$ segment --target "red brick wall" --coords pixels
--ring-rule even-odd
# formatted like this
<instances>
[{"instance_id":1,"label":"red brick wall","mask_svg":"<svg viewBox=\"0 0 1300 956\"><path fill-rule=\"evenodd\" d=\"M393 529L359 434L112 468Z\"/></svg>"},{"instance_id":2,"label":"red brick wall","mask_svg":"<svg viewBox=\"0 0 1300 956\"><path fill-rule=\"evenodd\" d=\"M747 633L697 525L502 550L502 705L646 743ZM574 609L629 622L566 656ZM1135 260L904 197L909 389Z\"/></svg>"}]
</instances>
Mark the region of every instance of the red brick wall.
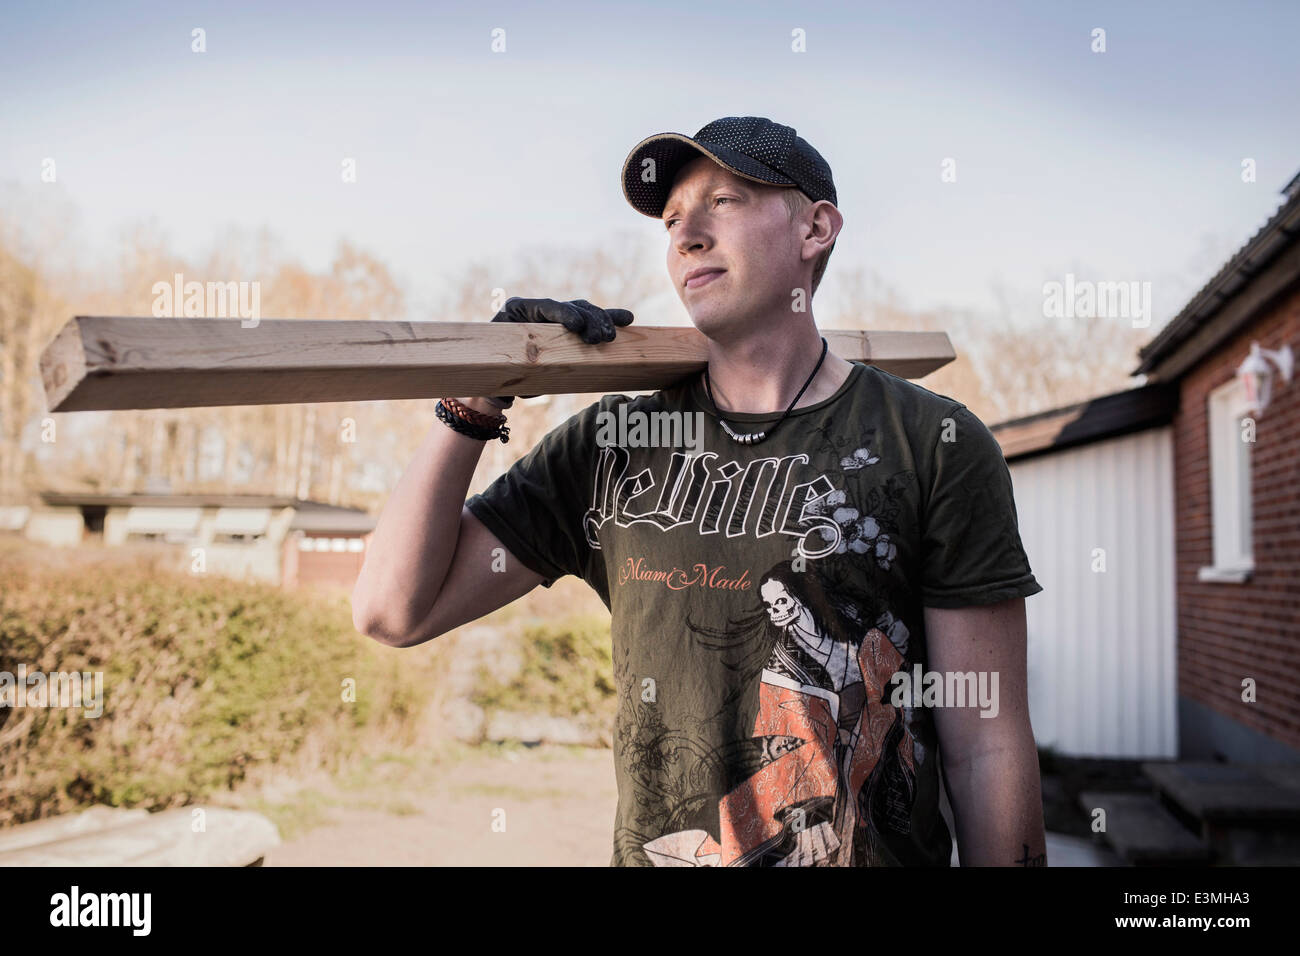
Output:
<instances>
[{"instance_id":1,"label":"red brick wall","mask_svg":"<svg viewBox=\"0 0 1300 956\"><path fill-rule=\"evenodd\" d=\"M1275 374L1271 404L1257 418L1256 444L1251 448L1254 574L1246 584L1199 582L1197 569L1214 563L1206 399L1212 390L1230 379L1256 339L1264 349L1289 344L1300 360L1300 293L1298 289L1239 335L1218 348L1182 379L1180 408L1175 418L1176 553L1179 693L1284 744L1300 749L1300 368L1288 386ZM1256 681L1257 702L1243 703L1241 681L1248 676Z\"/></svg>"}]
</instances>

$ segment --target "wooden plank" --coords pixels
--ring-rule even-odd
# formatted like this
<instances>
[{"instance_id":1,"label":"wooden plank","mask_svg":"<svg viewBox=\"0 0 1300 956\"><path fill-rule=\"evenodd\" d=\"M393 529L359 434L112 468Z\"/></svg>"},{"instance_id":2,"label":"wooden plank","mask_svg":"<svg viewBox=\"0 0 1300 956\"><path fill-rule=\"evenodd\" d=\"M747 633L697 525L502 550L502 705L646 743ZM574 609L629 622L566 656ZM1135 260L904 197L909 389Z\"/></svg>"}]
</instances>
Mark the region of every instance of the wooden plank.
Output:
<instances>
[{"instance_id":1,"label":"wooden plank","mask_svg":"<svg viewBox=\"0 0 1300 956\"><path fill-rule=\"evenodd\" d=\"M614 341L590 346L561 326L544 323L322 321L265 319L246 329L238 319L186 319L76 316L42 353L40 368L50 411L330 402L509 394L598 393L656 390L703 370L707 360L707 339L694 327L623 327ZM956 358L946 332L824 330L830 349L845 359L873 364L902 377L919 378Z\"/></svg>"}]
</instances>

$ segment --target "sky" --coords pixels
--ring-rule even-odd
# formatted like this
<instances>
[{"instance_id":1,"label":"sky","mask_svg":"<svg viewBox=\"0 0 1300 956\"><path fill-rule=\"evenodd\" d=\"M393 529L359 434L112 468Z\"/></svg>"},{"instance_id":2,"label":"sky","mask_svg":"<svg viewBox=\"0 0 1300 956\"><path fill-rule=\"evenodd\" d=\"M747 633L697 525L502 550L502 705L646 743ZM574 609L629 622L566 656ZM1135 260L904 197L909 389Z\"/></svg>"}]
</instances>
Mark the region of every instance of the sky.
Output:
<instances>
[{"instance_id":1,"label":"sky","mask_svg":"<svg viewBox=\"0 0 1300 956\"><path fill-rule=\"evenodd\" d=\"M582 247L629 229L654 267L662 270L666 240L661 224L630 209L618 176L627 153L648 134L669 131L691 134L720 115L761 115L791 126L822 153L833 169L845 222L817 302L836 295L837 272L861 265L908 308L1041 315L1044 283L1070 274L1099 281L1151 281L1155 328L1173 316L1279 205L1281 188L1300 170L1300 3L840 3L794 2L520 3L24 3L0 5L0 185L19 190L30 216L71 206L90 267L110 270L125 229L138 222L155 222L176 252L199 259L227 229L270 230L290 259L324 270L343 239L384 260L407 292L411 319L430 319L438 297L470 263L546 243ZM666 278L655 321L689 323ZM356 159L357 182L342 182L343 158ZM46 158L56 160L57 182L40 181ZM206 52L191 50L193 29L205 33ZM493 53L493 30L504 30L505 50ZM1244 160L1253 161L1256 181L1242 182ZM956 181L940 176L947 159L955 162ZM1093 51L1097 28L1105 31L1105 52Z\"/></svg>"}]
</instances>

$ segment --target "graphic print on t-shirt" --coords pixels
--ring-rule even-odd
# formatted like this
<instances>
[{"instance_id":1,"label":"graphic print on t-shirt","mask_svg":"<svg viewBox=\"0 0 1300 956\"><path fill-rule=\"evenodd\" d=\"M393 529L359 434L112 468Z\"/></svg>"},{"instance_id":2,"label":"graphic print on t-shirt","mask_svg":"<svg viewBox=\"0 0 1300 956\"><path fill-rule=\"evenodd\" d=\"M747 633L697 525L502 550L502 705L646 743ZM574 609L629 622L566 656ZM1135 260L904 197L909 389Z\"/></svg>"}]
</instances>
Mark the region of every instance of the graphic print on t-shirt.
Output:
<instances>
[{"instance_id":1,"label":"graphic print on t-shirt","mask_svg":"<svg viewBox=\"0 0 1300 956\"><path fill-rule=\"evenodd\" d=\"M905 665L909 631L878 596L854 595L866 564L887 573L897 553L891 540L902 489L914 476L902 471L865 494L875 513L863 513L848 496L864 470L878 462L867 436L828 473L808 470L808 453L722 462L717 452L674 453L659 481L648 467L633 474L627 449L606 446L596 463L593 504L583 522L590 544L600 549L599 531L611 520L620 531L642 523L657 532L764 538L784 534L792 556L767 568L741 589L742 611L721 625L685 620L697 653L725 655L736 680L713 712L666 728L657 708L624 696L623 707L637 712L633 720L623 721L618 740L633 786L646 789L635 803L661 809L638 821L643 853L654 865L869 865L878 861L880 846L909 835L919 744L909 732L910 714L889 704L891 676ZM618 585L678 591L746 580L748 571L706 565L643 570L641 556L627 556L619 567ZM739 711L745 694L758 697L753 724L718 747L707 743ZM735 607L715 600L703 606ZM664 779L678 782L665 792Z\"/></svg>"},{"instance_id":2,"label":"graphic print on t-shirt","mask_svg":"<svg viewBox=\"0 0 1300 956\"><path fill-rule=\"evenodd\" d=\"M940 810L939 740L932 707L892 706L892 674L928 665L924 608L985 604L1040 592L1019 539L1010 473L995 437L963 404L873 367L857 363L836 396L796 410L759 445L741 446L726 439L698 376L648 396L606 395L558 427L466 506L545 586L570 573L588 583L609 610L615 699L614 762L618 795L612 865L949 865L953 838ZM610 447L599 440L598 417L622 405L635 412L707 414L700 447ZM777 414L738 416L733 424L748 431L775 425Z\"/></svg>"}]
</instances>

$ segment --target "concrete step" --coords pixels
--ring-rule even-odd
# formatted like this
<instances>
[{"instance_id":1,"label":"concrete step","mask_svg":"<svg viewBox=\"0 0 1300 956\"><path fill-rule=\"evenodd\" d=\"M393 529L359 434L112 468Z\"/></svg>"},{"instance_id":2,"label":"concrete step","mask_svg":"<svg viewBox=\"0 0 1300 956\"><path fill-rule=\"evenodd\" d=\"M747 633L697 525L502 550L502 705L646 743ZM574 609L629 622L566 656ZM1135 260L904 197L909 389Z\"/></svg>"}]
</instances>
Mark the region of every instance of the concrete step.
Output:
<instances>
[{"instance_id":1,"label":"concrete step","mask_svg":"<svg viewBox=\"0 0 1300 956\"><path fill-rule=\"evenodd\" d=\"M1119 867L1127 864L1108 846L1089 839L1047 831L1046 836L1048 867Z\"/></svg>"},{"instance_id":2,"label":"concrete step","mask_svg":"<svg viewBox=\"0 0 1300 956\"><path fill-rule=\"evenodd\" d=\"M1126 863L1136 866L1165 865L1202 865L1211 862L1212 851L1162 806L1154 794L1139 792L1114 792L1084 791L1079 796L1080 805L1090 816L1097 807L1105 811L1106 829L1103 836Z\"/></svg>"}]
</instances>

